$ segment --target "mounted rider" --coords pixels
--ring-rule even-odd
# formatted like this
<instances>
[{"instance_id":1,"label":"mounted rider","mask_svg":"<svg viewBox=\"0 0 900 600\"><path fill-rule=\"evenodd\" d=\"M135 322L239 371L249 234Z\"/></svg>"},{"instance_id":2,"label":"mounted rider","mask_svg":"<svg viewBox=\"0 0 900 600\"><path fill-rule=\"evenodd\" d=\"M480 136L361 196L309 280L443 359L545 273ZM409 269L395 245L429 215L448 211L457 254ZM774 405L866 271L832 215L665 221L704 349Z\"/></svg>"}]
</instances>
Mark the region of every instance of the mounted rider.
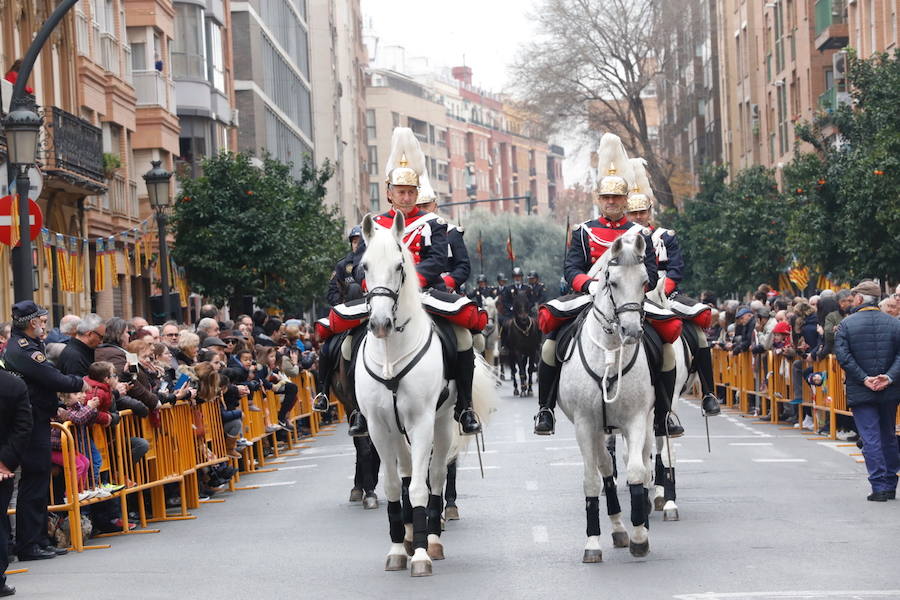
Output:
<instances>
[{"instance_id":1,"label":"mounted rider","mask_svg":"<svg viewBox=\"0 0 900 600\"><path fill-rule=\"evenodd\" d=\"M528 273L527 283L531 288L531 295L530 299L533 306L538 306L546 301L546 289L544 283L540 281L540 278L536 270L530 270Z\"/></svg>"},{"instance_id":2,"label":"mounted rider","mask_svg":"<svg viewBox=\"0 0 900 600\"><path fill-rule=\"evenodd\" d=\"M646 173L643 159L631 159L636 183L629 197L627 213L630 220L650 230L658 266L659 277L664 280L660 283L660 291L668 298L670 306L677 314L686 309L696 314L700 303L696 300L678 292L677 287L682 281L685 265L683 254L674 231L652 225L653 209L653 196ZM702 393L701 407L705 415L710 416L718 415L720 411L719 401L713 392L714 384L711 351L704 331L709 325L712 311L704 310L694 316L683 318L684 327L692 329L693 336L697 341L697 350L692 362L699 375Z\"/></svg>"},{"instance_id":3,"label":"mounted rider","mask_svg":"<svg viewBox=\"0 0 900 600\"><path fill-rule=\"evenodd\" d=\"M453 275L448 272L449 247L447 222L436 214L422 209L418 203L420 190L429 203L435 198L425 166L425 157L412 131L407 128L395 128L392 140L392 150L387 163L387 198L392 207L389 211L373 218L378 227L390 228L398 211L403 214L405 221L403 244L411 253L415 263L420 287L444 292L448 284L445 274L457 285L463 281L457 282ZM452 379L456 380L457 397L454 415L459 423L462 435L472 435L481 431L481 425L472 407L472 383L475 367L472 332L453 322L453 329L456 336L457 352ZM445 294L448 299L458 298L457 294ZM466 277L470 266L465 265Z\"/></svg>"},{"instance_id":4,"label":"mounted rider","mask_svg":"<svg viewBox=\"0 0 900 600\"><path fill-rule=\"evenodd\" d=\"M600 180L597 193L601 213L600 217L574 226L571 241L566 253L564 273L566 280L576 293L586 294L594 280L588 273L615 240L635 228L637 234L644 236L646 248L644 263L647 272L649 290L657 285L657 263L649 232L629 221L625 213L627 207L629 184L626 178L630 173L630 165L620 139L612 134L604 134L599 151L601 164L608 165L607 174ZM539 400L540 409L535 418L534 433L540 435L552 435L556 429L554 411L560 368L556 356L556 341L559 329L549 330L543 323L542 328L547 334L541 350L541 359L538 370ZM672 369L671 383L667 384L662 376L658 376L655 385L658 398L668 393L671 398L674 387L674 369Z\"/></svg>"},{"instance_id":5,"label":"mounted rider","mask_svg":"<svg viewBox=\"0 0 900 600\"><path fill-rule=\"evenodd\" d=\"M480 308L483 307L484 298L492 298L496 295L493 288L489 286L487 276L483 274L479 274L476 280L476 287L472 291L468 293L468 297L474 301Z\"/></svg>"},{"instance_id":6,"label":"mounted rider","mask_svg":"<svg viewBox=\"0 0 900 600\"><path fill-rule=\"evenodd\" d=\"M508 280L506 276L503 272L498 272L496 279L497 285L493 287L494 297L499 298L500 293L508 284Z\"/></svg>"}]
</instances>

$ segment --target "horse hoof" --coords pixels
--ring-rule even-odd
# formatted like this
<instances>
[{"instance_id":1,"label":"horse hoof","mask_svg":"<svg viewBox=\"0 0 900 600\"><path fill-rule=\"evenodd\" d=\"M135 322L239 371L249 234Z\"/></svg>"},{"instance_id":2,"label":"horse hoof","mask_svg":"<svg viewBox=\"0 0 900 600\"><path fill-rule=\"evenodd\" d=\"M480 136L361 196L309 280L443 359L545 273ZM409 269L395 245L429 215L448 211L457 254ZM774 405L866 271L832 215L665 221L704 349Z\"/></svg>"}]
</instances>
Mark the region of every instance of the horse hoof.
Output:
<instances>
[{"instance_id":1,"label":"horse hoof","mask_svg":"<svg viewBox=\"0 0 900 600\"><path fill-rule=\"evenodd\" d=\"M399 571L406 570L407 566L407 556L403 555L389 555L386 560L385 571Z\"/></svg>"},{"instance_id":2,"label":"horse hoof","mask_svg":"<svg viewBox=\"0 0 900 600\"><path fill-rule=\"evenodd\" d=\"M446 506L444 513L445 519L449 521L454 520L459 520L460 518L459 514L458 507L454 506Z\"/></svg>"},{"instance_id":3,"label":"horse hoof","mask_svg":"<svg viewBox=\"0 0 900 600\"><path fill-rule=\"evenodd\" d=\"M404 548L408 556L413 556L414 552L412 541L408 540L404 540Z\"/></svg>"},{"instance_id":4,"label":"horse hoof","mask_svg":"<svg viewBox=\"0 0 900 600\"><path fill-rule=\"evenodd\" d=\"M366 495L363 501L363 508L369 510L374 509L378 509L379 505L378 499L376 495L372 494L373 495Z\"/></svg>"},{"instance_id":5,"label":"horse hoof","mask_svg":"<svg viewBox=\"0 0 900 600\"><path fill-rule=\"evenodd\" d=\"M646 557L649 553L649 540L642 543L630 542L629 545L629 549L632 556L637 557Z\"/></svg>"},{"instance_id":6,"label":"horse hoof","mask_svg":"<svg viewBox=\"0 0 900 600\"><path fill-rule=\"evenodd\" d=\"M353 488L351 491L349 501L352 502L358 502L362 501L363 497L363 490L358 488Z\"/></svg>"},{"instance_id":7,"label":"horse hoof","mask_svg":"<svg viewBox=\"0 0 900 600\"><path fill-rule=\"evenodd\" d=\"M515 396L519 396L519 391L516 389L514 389L513 395Z\"/></svg>"},{"instance_id":8,"label":"horse hoof","mask_svg":"<svg viewBox=\"0 0 900 600\"><path fill-rule=\"evenodd\" d=\"M602 562L602 550L596 549L585 549L584 552L582 562L585 563L598 563Z\"/></svg>"},{"instance_id":9,"label":"horse hoof","mask_svg":"<svg viewBox=\"0 0 900 600\"><path fill-rule=\"evenodd\" d=\"M671 508L664 511L663 516L664 521L680 521L679 513L677 508Z\"/></svg>"},{"instance_id":10,"label":"horse hoof","mask_svg":"<svg viewBox=\"0 0 900 600\"><path fill-rule=\"evenodd\" d=\"M628 547L630 542L628 533L624 531L617 531L612 533L612 539L614 548L623 548Z\"/></svg>"},{"instance_id":11,"label":"horse hoof","mask_svg":"<svg viewBox=\"0 0 900 600\"><path fill-rule=\"evenodd\" d=\"M422 560L420 561L415 561L411 563L411 577L423 577L432 575L432 563L429 561Z\"/></svg>"},{"instance_id":12,"label":"horse hoof","mask_svg":"<svg viewBox=\"0 0 900 600\"><path fill-rule=\"evenodd\" d=\"M438 542L434 542L428 544L427 552L429 557L433 560L444 560L445 556L444 555L443 545Z\"/></svg>"},{"instance_id":13,"label":"horse hoof","mask_svg":"<svg viewBox=\"0 0 900 600\"><path fill-rule=\"evenodd\" d=\"M654 511L662 511L666 503L665 497L659 496L654 499Z\"/></svg>"}]
</instances>

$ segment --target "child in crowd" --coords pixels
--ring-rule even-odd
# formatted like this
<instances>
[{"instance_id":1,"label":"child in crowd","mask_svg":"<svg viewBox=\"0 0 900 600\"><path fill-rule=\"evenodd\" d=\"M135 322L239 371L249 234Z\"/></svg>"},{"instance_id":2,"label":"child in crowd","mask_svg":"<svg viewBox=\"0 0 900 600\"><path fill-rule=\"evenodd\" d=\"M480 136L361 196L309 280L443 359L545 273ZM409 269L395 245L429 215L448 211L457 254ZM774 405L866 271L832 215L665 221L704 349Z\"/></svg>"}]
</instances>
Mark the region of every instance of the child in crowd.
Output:
<instances>
[{"instance_id":1,"label":"child in crowd","mask_svg":"<svg viewBox=\"0 0 900 600\"><path fill-rule=\"evenodd\" d=\"M95 419L99 400L95 398L85 403L83 390L75 393L62 393L58 395L61 405L52 421L59 423L71 422L75 427L74 433L78 438L81 431ZM110 493L97 489L89 489L88 480L88 472L91 462L83 453L76 452L75 460L78 483L78 500L83 501L101 495L106 498ZM62 451L61 430L53 426L50 431L51 461L54 464L64 468L64 457Z\"/></svg>"},{"instance_id":2,"label":"child in crowd","mask_svg":"<svg viewBox=\"0 0 900 600\"><path fill-rule=\"evenodd\" d=\"M88 371L88 375L84 377L84 381L88 384L89 388L85 393L85 397L89 403L96 399L96 414L90 424L98 424L107 429L114 421L113 415L118 393L116 389L117 377L114 366L109 362L99 361L91 364ZM99 483L101 476L102 457L93 440L92 436L88 436L92 457L94 481ZM100 488L112 494L120 490L125 486L111 484L107 481L101 484Z\"/></svg>"}]
</instances>

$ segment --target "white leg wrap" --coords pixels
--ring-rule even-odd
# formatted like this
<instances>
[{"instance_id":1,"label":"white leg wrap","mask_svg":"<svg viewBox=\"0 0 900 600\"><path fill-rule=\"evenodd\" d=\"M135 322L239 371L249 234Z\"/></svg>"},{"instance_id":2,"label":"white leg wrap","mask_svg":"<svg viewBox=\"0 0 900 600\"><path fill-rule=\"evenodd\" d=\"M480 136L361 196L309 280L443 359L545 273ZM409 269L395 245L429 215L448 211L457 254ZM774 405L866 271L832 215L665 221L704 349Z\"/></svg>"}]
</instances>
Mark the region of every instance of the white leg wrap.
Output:
<instances>
[{"instance_id":1,"label":"white leg wrap","mask_svg":"<svg viewBox=\"0 0 900 600\"><path fill-rule=\"evenodd\" d=\"M479 353L483 354L485 349L485 339L483 333L479 333L472 336L473 340L473 346L475 350Z\"/></svg>"},{"instance_id":2,"label":"white leg wrap","mask_svg":"<svg viewBox=\"0 0 900 600\"><path fill-rule=\"evenodd\" d=\"M665 372L674 369L676 365L676 359L674 349L672 344L665 343L662 347L662 371Z\"/></svg>"},{"instance_id":3,"label":"white leg wrap","mask_svg":"<svg viewBox=\"0 0 900 600\"><path fill-rule=\"evenodd\" d=\"M550 339L546 339L543 344L541 351L541 360L550 366L556 366L557 364L555 352L556 351L557 341ZM674 365L674 358L673 363Z\"/></svg>"},{"instance_id":4,"label":"white leg wrap","mask_svg":"<svg viewBox=\"0 0 900 600\"><path fill-rule=\"evenodd\" d=\"M341 347L341 351L343 358L347 361L351 360L352 356L352 336L348 335L343 341Z\"/></svg>"},{"instance_id":5,"label":"white leg wrap","mask_svg":"<svg viewBox=\"0 0 900 600\"><path fill-rule=\"evenodd\" d=\"M457 352L467 351L473 347L473 337L470 330L464 328L457 325L453 325L453 329L457 340Z\"/></svg>"}]
</instances>

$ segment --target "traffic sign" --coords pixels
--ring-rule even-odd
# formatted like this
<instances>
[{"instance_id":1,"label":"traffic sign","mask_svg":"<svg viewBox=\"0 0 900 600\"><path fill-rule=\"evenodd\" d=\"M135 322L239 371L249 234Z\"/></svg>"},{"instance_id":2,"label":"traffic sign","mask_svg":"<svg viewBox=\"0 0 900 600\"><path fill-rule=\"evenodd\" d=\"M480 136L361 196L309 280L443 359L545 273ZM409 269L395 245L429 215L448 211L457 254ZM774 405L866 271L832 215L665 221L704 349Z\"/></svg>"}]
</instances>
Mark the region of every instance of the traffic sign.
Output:
<instances>
[{"instance_id":1,"label":"traffic sign","mask_svg":"<svg viewBox=\"0 0 900 600\"><path fill-rule=\"evenodd\" d=\"M0 240L3 244L10 245L11 241L11 206L17 197L8 195L0 198ZM39 206L33 199L29 199L30 240L35 240L40 233L43 223L43 217Z\"/></svg>"},{"instance_id":2,"label":"traffic sign","mask_svg":"<svg viewBox=\"0 0 900 600\"><path fill-rule=\"evenodd\" d=\"M43 188L44 180L42 172L35 166L29 168L28 173L30 182L29 197L34 200L38 199ZM8 165L5 161L0 164L0 196L11 195L16 194L16 183L14 178L12 183L8 185Z\"/></svg>"}]
</instances>

